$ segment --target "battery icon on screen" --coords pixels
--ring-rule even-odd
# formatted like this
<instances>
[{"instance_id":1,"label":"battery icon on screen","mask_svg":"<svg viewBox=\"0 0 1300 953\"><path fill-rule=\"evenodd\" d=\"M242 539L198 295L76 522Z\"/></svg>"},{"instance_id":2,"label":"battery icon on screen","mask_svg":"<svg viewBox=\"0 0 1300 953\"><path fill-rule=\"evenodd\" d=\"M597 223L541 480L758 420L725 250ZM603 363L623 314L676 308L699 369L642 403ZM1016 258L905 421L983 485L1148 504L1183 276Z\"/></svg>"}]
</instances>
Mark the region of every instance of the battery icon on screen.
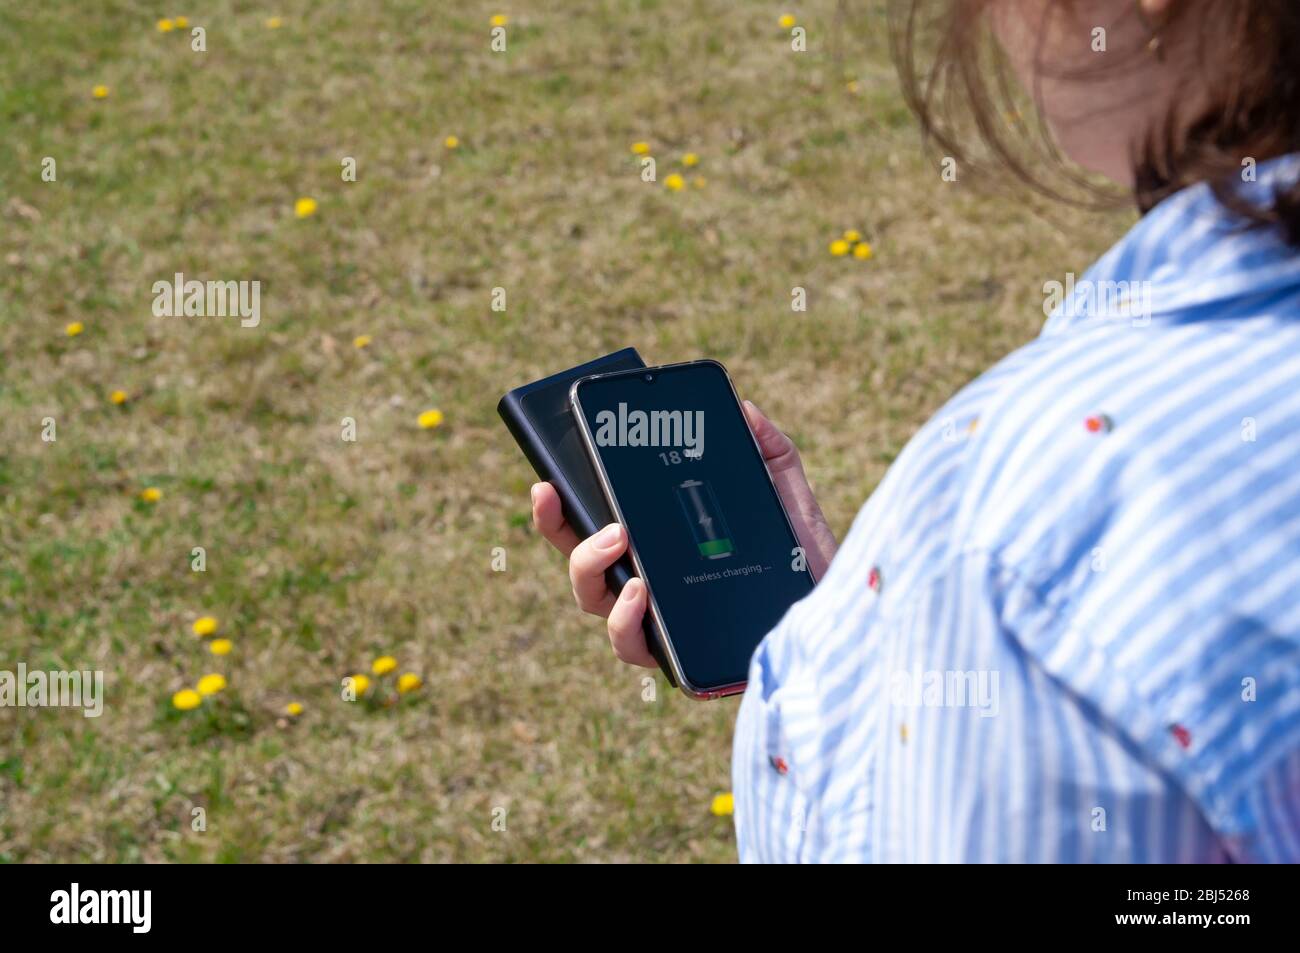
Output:
<instances>
[{"instance_id":1,"label":"battery icon on screen","mask_svg":"<svg viewBox=\"0 0 1300 953\"><path fill-rule=\"evenodd\" d=\"M705 559L718 559L732 555L735 547L711 486L707 482L693 479L681 483L677 488L677 494L687 521L690 525L699 554Z\"/></svg>"}]
</instances>

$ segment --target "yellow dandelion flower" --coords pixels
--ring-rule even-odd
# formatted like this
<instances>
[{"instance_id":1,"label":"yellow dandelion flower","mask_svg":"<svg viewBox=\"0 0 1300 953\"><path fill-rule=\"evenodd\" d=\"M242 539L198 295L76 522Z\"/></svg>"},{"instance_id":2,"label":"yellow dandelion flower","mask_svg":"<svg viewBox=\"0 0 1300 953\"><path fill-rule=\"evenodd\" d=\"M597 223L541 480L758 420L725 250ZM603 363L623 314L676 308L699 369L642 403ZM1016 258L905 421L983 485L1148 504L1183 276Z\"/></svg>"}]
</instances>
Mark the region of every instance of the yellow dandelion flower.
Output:
<instances>
[{"instance_id":1,"label":"yellow dandelion flower","mask_svg":"<svg viewBox=\"0 0 1300 953\"><path fill-rule=\"evenodd\" d=\"M430 429L435 428L443 422L444 418L444 414L436 408L427 410L421 413L418 418L418 425L423 429Z\"/></svg>"},{"instance_id":2,"label":"yellow dandelion flower","mask_svg":"<svg viewBox=\"0 0 1300 953\"><path fill-rule=\"evenodd\" d=\"M651 148L648 142L639 141L633 143L630 147L630 151L636 155L649 155Z\"/></svg>"},{"instance_id":3,"label":"yellow dandelion flower","mask_svg":"<svg viewBox=\"0 0 1300 953\"><path fill-rule=\"evenodd\" d=\"M706 178L698 176L692 180L692 186L697 189L703 189L706 185Z\"/></svg>"},{"instance_id":4,"label":"yellow dandelion flower","mask_svg":"<svg viewBox=\"0 0 1300 953\"><path fill-rule=\"evenodd\" d=\"M157 20L156 27L158 32L165 33L170 32L175 28L175 24L173 20L165 18Z\"/></svg>"},{"instance_id":5,"label":"yellow dandelion flower","mask_svg":"<svg viewBox=\"0 0 1300 953\"><path fill-rule=\"evenodd\" d=\"M508 16L504 14L494 14L490 20L490 25L494 27L502 27L508 24Z\"/></svg>"},{"instance_id":6,"label":"yellow dandelion flower","mask_svg":"<svg viewBox=\"0 0 1300 953\"><path fill-rule=\"evenodd\" d=\"M297 199L294 205L294 213L297 218L304 219L313 215L318 210L318 204L315 199L308 197L302 197Z\"/></svg>"},{"instance_id":7,"label":"yellow dandelion flower","mask_svg":"<svg viewBox=\"0 0 1300 953\"><path fill-rule=\"evenodd\" d=\"M371 342L371 336L363 334L354 338L353 342L353 346L358 349L362 349L368 346Z\"/></svg>"},{"instance_id":8,"label":"yellow dandelion flower","mask_svg":"<svg viewBox=\"0 0 1300 953\"><path fill-rule=\"evenodd\" d=\"M209 651L215 656L226 656L233 650L233 642L229 639L222 638L214 639L209 645Z\"/></svg>"},{"instance_id":9,"label":"yellow dandelion flower","mask_svg":"<svg viewBox=\"0 0 1300 953\"><path fill-rule=\"evenodd\" d=\"M174 18L175 27L179 29L185 29L188 25L188 19L184 16L178 16Z\"/></svg>"},{"instance_id":10,"label":"yellow dandelion flower","mask_svg":"<svg viewBox=\"0 0 1300 953\"><path fill-rule=\"evenodd\" d=\"M850 93L857 93L859 90L859 83L855 80L851 80L846 83L846 90Z\"/></svg>"},{"instance_id":11,"label":"yellow dandelion flower","mask_svg":"<svg viewBox=\"0 0 1300 953\"><path fill-rule=\"evenodd\" d=\"M395 670L398 664L396 659L391 656L384 656L376 658L372 664L372 673L377 676L382 676Z\"/></svg>"},{"instance_id":12,"label":"yellow dandelion flower","mask_svg":"<svg viewBox=\"0 0 1300 953\"><path fill-rule=\"evenodd\" d=\"M693 167L699 164L700 159L696 153L691 152L683 155L682 160L682 164L687 167Z\"/></svg>"},{"instance_id":13,"label":"yellow dandelion flower","mask_svg":"<svg viewBox=\"0 0 1300 953\"><path fill-rule=\"evenodd\" d=\"M121 405L127 402L128 397L125 391L119 389L111 392L109 396L110 402L116 405Z\"/></svg>"},{"instance_id":14,"label":"yellow dandelion flower","mask_svg":"<svg viewBox=\"0 0 1300 953\"><path fill-rule=\"evenodd\" d=\"M846 255L850 250L850 244L846 241L841 239L830 242L829 250L832 255L838 257Z\"/></svg>"},{"instance_id":15,"label":"yellow dandelion flower","mask_svg":"<svg viewBox=\"0 0 1300 953\"><path fill-rule=\"evenodd\" d=\"M672 191L679 191L685 187L685 179L679 173L672 173L665 178L664 183L665 187Z\"/></svg>"},{"instance_id":16,"label":"yellow dandelion flower","mask_svg":"<svg viewBox=\"0 0 1300 953\"><path fill-rule=\"evenodd\" d=\"M199 637L205 637L213 634L219 629L219 622L217 618L210 616L204 616L195 620L192 625L192 630L195 635Z\"/></svg>"},{"instance_id":17,"label":"yellow dandelion flower","mask_svg":"<svg viewBox=\"0 0 1300 953\"><path fill-rule=\"evenodd\" d=\"M283 24L283 18L279 16L273 16L268 18L264 21L265 27L269 29L279 29Z\"/></svg>"},{"instance_id":18,"label":"yellow dandelion flower","mask_svg":"<svg viewBox=\"0 0 1300 953\"><path fill-rule=\"evenodd\" d=\"M100 84L94 86L92 89L92 96L96 99L104 99L108 97L111 89L106 85Z\"/></svg>"},{"instance_id":19,"label":"yellow dandelion flower","mask_svg":"<svg viewBox=\"0 0 1300 953\"><path fill-rule=\"evenodd\" d=\"M353 690L358 697L365 694L369 689L371 682L369 677L364 674L356 674L351 676Z\"/></svg>"},{"instance_id":20,"label":"yellow dandelion flower","mask_svg":"<svg viewBox=\"0 0 1300 953\"><path fill-rule=\"evenodd\" d=\"M407 672L402 674L398 679L397 686L399 693L404 694L419 689L422 685L422 680L420 676L414 673Z\"/></svg>"},{"instance_id":21,"label":"yellow dandelion flower","mask_svg":"<svg viewBox=\"0 0 1300 953\"><path fill-rule=\"evenodd\" d=\"M139 497L142 501L153 504L160 501L163 495L161 490L156 487L147 487L140 492Z\"/></svg>"},{"instance_id":22,"label":"yellow dandelion flower","mask_svg":"<svg viewBox=\"0 0 1300 953\"><path fill-rule=\"evenodd\" d=\"M715 796L712 800L710 810L713 815L721 817L734 815L734 797L732 793L726 792Z\"/></svg>"},{"instance_id":23,"label":"yellow dandelion flower","mask_svg":"<svg viewBox=\"0 0 1300 953\"><path fill-rule=\"evenodd\" d=\"M291 717L298 717L303 713L304 707L301 703L294 701L285 706L285 713Z\"/></svg>"},{"instance_id":24,"label":"yellow dandelion flower","mask_svg":"<svg viewBox=\"0 0 1300 953\"><path fill-rule=\"evenodd\" d=\"M842 236L844 240L850 243L858 243L861 239L861 234L856 230L849 229L845 231Z\"/></svg>"},{"instance_id":25,"label":"yellow dandelion flower","mask_svg":"<svg viewBox=\"0 0 1300 953\"><path fill-rule=\"evenodd\" d=\"M175 708L184 711L192 710L200 705L202 700L198 692L187 688L176 692L172 697L172 703Z\"/></svg>"},{"instance_id":26,"label":"yellow dandelion flower","mask_svg":"<svg viewBox=\"0 0 1300 953\"><path fill-rule=\"evenodd\" d=\"M854 247L853 254L856 259L863 260L867 260L871 258L873 254L872 246L865 242L861 242Z\"/></svg>"},{"instance_id":27,"label":"yellow dandelion flower","mask_svg":"<svg viewBox=\"0 0 1300 953\"><path fill-rule=\"evenodd\" d=\"M784 14L779 19L779 24L782 29L791 29L796 25L797 21L794 15L788 14Z\"/></svg>"},{"instance_id":28,"label":"yellow dandelion flower","mask_svg":"<svg viewBox=\"0 0 1300 953\"><path fill-rule=\"evenodd\" d=\"M69 337L74 337L80 335L84 330L84 324L79 321L69 322L65 327L65 334Z\"/></svg>"},{"instance_id":29,"label":"yellow dandelion flower","mask_svg":"<svg viewBox=\"0 0 1300 953\"><path fill-rule=\"evenodd\" d=\"M207 696L215 694L221 691L227 687L227 682L224 676L218 673L213 673L201 677L196 686L196 690L200 695Z\"/></svg>"},{"instance_id":30,"label":"yellow dandelion flower","mask_svg":"<svg viewBox=\"0 0 1300 953\"><path fill-rule=\"evenodd\" d=\"M456 150L460 145L460 139L455 135L449 135L444 140L444 145L447 150Z\"/></svg>"}]
</instances>

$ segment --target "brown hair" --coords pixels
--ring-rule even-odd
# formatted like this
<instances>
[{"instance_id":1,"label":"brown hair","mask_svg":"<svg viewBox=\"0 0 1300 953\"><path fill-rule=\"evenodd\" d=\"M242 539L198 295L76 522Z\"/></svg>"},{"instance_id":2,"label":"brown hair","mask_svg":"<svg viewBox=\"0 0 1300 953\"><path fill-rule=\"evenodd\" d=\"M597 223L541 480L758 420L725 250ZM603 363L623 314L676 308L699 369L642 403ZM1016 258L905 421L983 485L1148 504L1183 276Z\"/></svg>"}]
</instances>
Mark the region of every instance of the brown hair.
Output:
<instances>
[{"instance_id":1,"label":"brown hair","mask_svg":"<svg viewBox=\"0 0 1300 953\"><path fill-rule=\"evenodd\" d=\"M1178 4L1163 23L1146 25L1150 43L1105 58L1105 68L1112 77L1133 64L1133 58L1152 54L1162 35L1176 27L1195 31L1197 63L1222 65L1212 83L1208 106L1188 123L1171 111L1135 149L1133 198L1143 213L1171 194L1197 182L1207 182L1221 202L1253 225L1278 224L1291 244L1300 246L1300 184L1280 188L1265 204L1245 201L1236 189L1246 159L1264 160L1300 149L1300 4L1293 0L1206 0ZM1051 177L1024 156L1025 135L1021 123L1004 121L1020 97L993 40L984 14L996 0L889 0L891 42L905 97L928 138L959 159L970 158L962 143L970 125L996 162L1040 194L1091 207L1114 207L1117 196L1099 189L1088 177L1070 167L1056 149L1045 127L1040 127L1041 153L1052 169ZM1046 0L1043 24L1059 8L1072 8L1071 0ZM1129 15L1141 18L1136 0ZM920 63L923 54L932 60L927 68Z\"/></svg>"}]
</instances>

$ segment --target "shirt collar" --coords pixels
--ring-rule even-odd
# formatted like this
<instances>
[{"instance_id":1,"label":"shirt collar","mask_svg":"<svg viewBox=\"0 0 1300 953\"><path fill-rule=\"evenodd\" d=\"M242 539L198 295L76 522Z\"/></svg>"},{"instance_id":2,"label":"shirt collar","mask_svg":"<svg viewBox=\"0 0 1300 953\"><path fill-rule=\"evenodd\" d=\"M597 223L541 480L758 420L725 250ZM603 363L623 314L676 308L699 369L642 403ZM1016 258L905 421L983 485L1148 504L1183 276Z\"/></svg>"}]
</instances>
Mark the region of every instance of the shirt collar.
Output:
<instances>
[{"instance_id":1,"label":"shirt collar","mask_svg":"<svg viewBox=\"0 0 1300 953\"><path fill-rule=\"evenodd\" d=\"M1081 278L1051 283L1043 289L1056 300L1043 331L1046 335L1097 323L1120 322L1140 326L1155 321L1186 321L1209 315L1224 315L1252 302L1274 301L1300 292L1300 251L1287 243L1279 227L1246 228L1243 219L1223 206L1204 182L1171 195L1151 210ZM1276 188L1300 180L1300 154L1292 154L1244 168L1238 194L1248 201L1263 204L1270 201Z\"/></svg>"}]
</instances>

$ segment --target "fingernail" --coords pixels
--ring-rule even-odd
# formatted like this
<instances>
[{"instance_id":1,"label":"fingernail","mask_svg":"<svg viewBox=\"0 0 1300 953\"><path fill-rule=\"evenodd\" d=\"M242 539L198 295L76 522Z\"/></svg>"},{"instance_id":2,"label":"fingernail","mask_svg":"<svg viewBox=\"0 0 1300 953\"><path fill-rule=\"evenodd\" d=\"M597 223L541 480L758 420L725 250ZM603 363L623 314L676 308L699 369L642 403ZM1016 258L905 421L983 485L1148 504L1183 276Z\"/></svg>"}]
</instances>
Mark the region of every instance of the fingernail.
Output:
<instances>
[{"instance_id":1,"label":"fingernail","mask_svg":"<svg viewBox=\"0 0 1300 953\"><path fill-rule=\"evenodd\" d=\"M602 529L595 537L595 544L598 549L608 549L615 545L620 540L621 526L617 523L611 523Z\"/></svg>"},{"instance_id":2,"label":"fingernail","mask_svg":"<svg viewBox=\"0 0 1300 953\"><path fill-rule=\"evenodd\" d=\"M531 485L530 494L531 501L534 506L537 504L539 491L540 491L540 484L536 484Z\"/></svg>"},{"instance_id":3,"label":"fingernail","mask_svg":"<svg viewBox=\"0 0 1300 953\"><path fill-rule=\"evenodd\" d=\"M629 598L634 599L640 598L644 590L644 582L638 577L634 577L628 581L627 587L631 590Z\"/></svg>"}]
</instances>

